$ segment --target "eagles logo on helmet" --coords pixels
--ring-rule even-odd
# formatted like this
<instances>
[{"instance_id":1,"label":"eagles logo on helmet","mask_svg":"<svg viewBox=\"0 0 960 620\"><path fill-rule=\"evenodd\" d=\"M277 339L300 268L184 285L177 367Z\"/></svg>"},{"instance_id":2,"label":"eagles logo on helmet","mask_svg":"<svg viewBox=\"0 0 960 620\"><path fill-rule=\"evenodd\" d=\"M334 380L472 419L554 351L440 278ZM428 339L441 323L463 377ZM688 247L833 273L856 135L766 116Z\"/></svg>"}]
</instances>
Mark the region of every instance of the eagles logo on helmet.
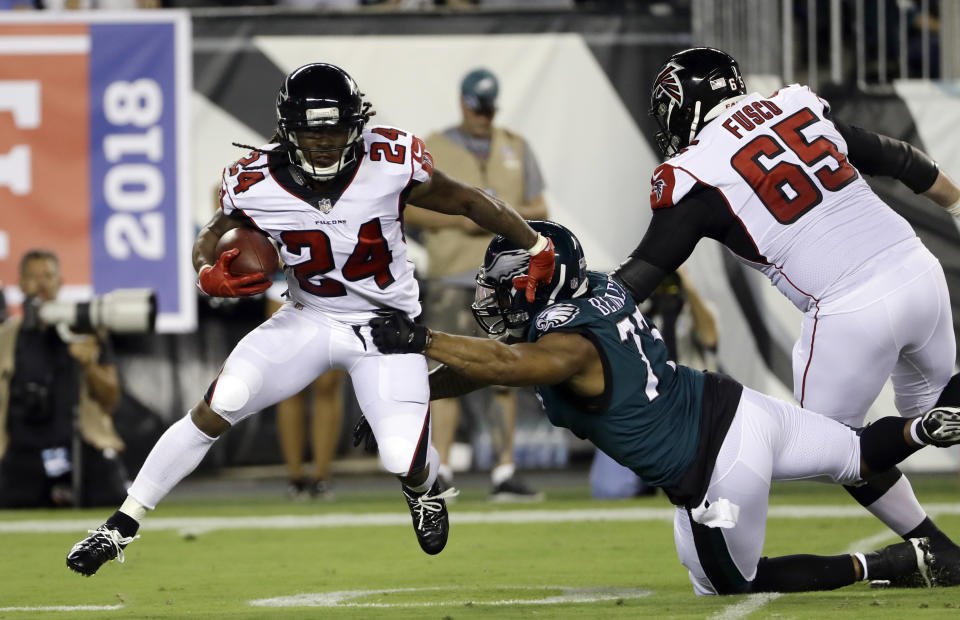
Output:
<instances>
[{"instance_id":1,"label":"eagles logo on helmet","mask_svg":"<svg viewBox=\"0 0 960 620\"><path fill-rule=\"evenodd\" d=\"M650 114L656 121L660 128L655 137L659 148L667 157L671 157L690 144L705 124L722 112L729 100L746 95L746 89L736 60L721 50L704 47L686 49L671 56L660 69L654 82L651 95Z\"/></svg>"},{"instance_id":2,"label":"eagles logo on helmet","mask_svg":"<svg viewBox=\"0 0 960 620\"><path fill-rule=\"evenodd\" d=\"M533 229L552 241L555 249L554 274L550 285L538 287L533 303L527 302L524 291L515 289L514 278L525 274L529 261L529 254L500 235L496 237L489 244L477 277L476 299L471 308L478 323L485 332L493 336L498 336L507 332L516 337L523 337L532 319L547 306L559 301L579 296L587 290L586 264L581 245L571 231L554 222L534 220L528 222Z\"/></svg>"}]
</instances>

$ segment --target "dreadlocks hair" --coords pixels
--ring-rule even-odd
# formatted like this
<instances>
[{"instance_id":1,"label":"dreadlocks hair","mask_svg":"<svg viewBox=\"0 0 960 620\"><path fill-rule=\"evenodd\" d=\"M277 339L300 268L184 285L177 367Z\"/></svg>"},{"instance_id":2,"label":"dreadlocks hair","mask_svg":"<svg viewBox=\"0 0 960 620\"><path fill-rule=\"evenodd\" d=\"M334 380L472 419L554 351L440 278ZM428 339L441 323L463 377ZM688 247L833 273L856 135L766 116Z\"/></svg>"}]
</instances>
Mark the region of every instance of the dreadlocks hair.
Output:
<instances>
[{"instance_id":1,"label":"dreadlocks hair","mask_svg":"<svg viewBox=\"0 0 960 620\"><path fill-rule=\"evenodd\" d=\"M265 149L235 142L230 143L234 146L268 156L273 153L286 152L288 155L292 153L293 145L282 141L278 131L275 131L269 140L269 143L275 143L279 145L271 149ZM269 162L256 166L243 166L243 170L255 170L265 168L269 166Z\"/></svg>"}]
</instances>

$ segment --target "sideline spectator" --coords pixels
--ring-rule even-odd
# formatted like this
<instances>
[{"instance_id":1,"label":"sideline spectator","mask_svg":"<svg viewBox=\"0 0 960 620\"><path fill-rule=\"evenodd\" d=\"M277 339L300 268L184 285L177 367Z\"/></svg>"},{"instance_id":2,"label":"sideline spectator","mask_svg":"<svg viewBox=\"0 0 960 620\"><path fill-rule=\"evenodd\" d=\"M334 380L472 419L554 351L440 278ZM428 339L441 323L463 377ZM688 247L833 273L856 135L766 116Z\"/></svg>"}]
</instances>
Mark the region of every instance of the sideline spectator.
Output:
<instances>
[{"instance_id":1,"label":"sideline spectator","mask_svg":"<svg viewBox=\"0 0 960 620\"><path fill-rule=\"evenodd\" d=\"M58 257L49 250L31 250L21 258L19 285L25 297L23 320L14 318L0 325L0 508L113 504L125 496L125 474L117 453L125 447L114 429L111 416L119 397L119 379L106 338L101 335L76 335L65 342L55 327L41 324L35 315L38 305L56 299L61 283ZM74 477L79 474L82 497L74 497ZM74 438L75 417L79 426L80 442ZM72 471L78 455L80 459L80 472ZM76 444L83 447L80 455L72 454Z\"/></svg>"},{"instance_id":2,"label":"sideline spectator","mask_svg":"<svg viewBox=\"0 0 960 620\"><path fill-rule=\"evenodd\" d=\"M291 499L298 500L316 499L332 500L334 495L330 485L330 464L336 451L343 414L343 400L342 395L344 375L342 371L333 369L318 377L309 388L277 404L276 408L278 437L289 476L287 493ZM286 289L285 281L279 285L275 283L267 293L267 316L270 316L282 306L283 301L275 292ZM308 433L306 415L308 407L311 413L309 433L314 467L312 478L303 474L304 456Z\"/></svg>"},{"instance_id":3,"label":"sideline spectator","mask_svg":"<svg viewBox=\"0 0 960 620\"><path fill-rule=\"evenodd\" d=\"M499 87L497 77L486 68L477 68L466 74L460 88L461 124L426 137L427 149L432 153L438 166L465 182L509 203L527 220L547 218L547 207L543 196L544 182L532 150L520 135L493 124ZM492 235L464 217L446 215L409 206L405 212L405 223L423 230L429 259L425 309L426 321L447 332L465 335L479 335L469 307L474 295L477 257L482 256ZM491 473L493 501L543 500L543 494L531 490L514 474L514 435L517 413L517 394L515 389L493 388L495 405L483 407L497 461ZM432 402L433 440L440 456L439 474L444 485L450 487L454 479L449 457L459 421L462 404L458 398Z\"/></svg>"}]
</instances>

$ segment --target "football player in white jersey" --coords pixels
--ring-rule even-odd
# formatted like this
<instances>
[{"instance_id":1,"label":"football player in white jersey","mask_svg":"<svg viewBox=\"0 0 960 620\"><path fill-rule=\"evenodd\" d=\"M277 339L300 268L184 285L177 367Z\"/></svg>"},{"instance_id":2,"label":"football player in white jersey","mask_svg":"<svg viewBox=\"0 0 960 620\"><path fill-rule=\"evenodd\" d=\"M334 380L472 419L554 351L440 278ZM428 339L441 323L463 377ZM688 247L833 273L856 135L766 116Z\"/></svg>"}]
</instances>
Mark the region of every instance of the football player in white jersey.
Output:
<instances>
[{"instance_id":1,"label":"football player in white jersey","mask_svg":"<svg viewBox=\"0 0 960 620\"><path fill-rule=\"evenodd\" d=\"M70 550L66 565L81 574L92 575L105 562L122 555L122 549L134 539L141 518L198 465L216 438L233 424L296 393L332 367L349 372L360 406L378 441L381 465L400 479L419 544L427 554L438 554L447 543L448 519L444 499L457 491L440 492L435 482L439 457L430 442L429 392L425 359L418 355L382 355L372 345L368 323L378 312L398 310L411 317L419 316L418 288L403 236L403 208L408 201L433 211L466 216L489 231L503 235L529 250L531 261L525 294L532 299L537 285L549 282L553 275L554 251L549 239L537 233L508 205L435 169L421 139L394 127L365 127L373 112L352 78L337 66L315 62L288 74L277 97L278 128L273 143L255 149L223 172L219 210L198 236L192 253L200 290L209 295L229 297L260 293L270 286L265 274L232 275L229 268L237 250L215 256L216 243L225 232L244 225L269 235L279 248L290 292L285 305L237 344L202 400L159 438L129 490L128 498L113 516Z\"/></svg>"},{"instance_id":2,"label":"football player in white jersey","mask_svg":"<svg viewBox=\"0 0 960 620\"><path fill-rule=\"evenodd\" d=\"M943 269L906 222L873 192L861 174L892 176L956 215L960 215L960 189L929 157L911 145L846 124L832 117L829 104L803 85L792 84L769 96L747 92L735 59L712 48L692 48L669 57L654 81L650 112L661 128L656 141L668 159L653 172L651 197L652 220L640 244L614 274L638 301L645 299L665 275L675 271L704 236L720 241L737 259L762 272L804 313L801 334L793 350L794 393L802 406L858 428L888 377L893 380L896 406L903 416L914 416L941 402L957 403L960 380L951 381L956 354L950 302ZM896 470L847 491L903 538L929 537L941 558L958 567L955 578L960 584L960 549L929 520L900 471Z\"/></svg>"}]
</instances>

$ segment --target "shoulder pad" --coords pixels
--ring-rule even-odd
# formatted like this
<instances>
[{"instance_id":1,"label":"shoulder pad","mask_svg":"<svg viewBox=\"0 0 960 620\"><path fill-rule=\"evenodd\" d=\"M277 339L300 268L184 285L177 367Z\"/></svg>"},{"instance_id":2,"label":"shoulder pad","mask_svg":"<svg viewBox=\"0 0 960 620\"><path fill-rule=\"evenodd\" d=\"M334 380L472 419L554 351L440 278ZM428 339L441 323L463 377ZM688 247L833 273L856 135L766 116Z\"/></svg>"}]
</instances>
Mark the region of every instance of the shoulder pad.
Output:
<instances>
[{"instance_id":1,"label":"shoulder pad","mask_svg":"<svg viewBox=\"0 0 960 620\"><path fill-rule=\"evenodd\" d=\"M650 203L653 210L671 207L678 203L693 187L696 180L684 169L665 162L656 168L651 179L651 186Z\"/></svg>"}]
</instances>

